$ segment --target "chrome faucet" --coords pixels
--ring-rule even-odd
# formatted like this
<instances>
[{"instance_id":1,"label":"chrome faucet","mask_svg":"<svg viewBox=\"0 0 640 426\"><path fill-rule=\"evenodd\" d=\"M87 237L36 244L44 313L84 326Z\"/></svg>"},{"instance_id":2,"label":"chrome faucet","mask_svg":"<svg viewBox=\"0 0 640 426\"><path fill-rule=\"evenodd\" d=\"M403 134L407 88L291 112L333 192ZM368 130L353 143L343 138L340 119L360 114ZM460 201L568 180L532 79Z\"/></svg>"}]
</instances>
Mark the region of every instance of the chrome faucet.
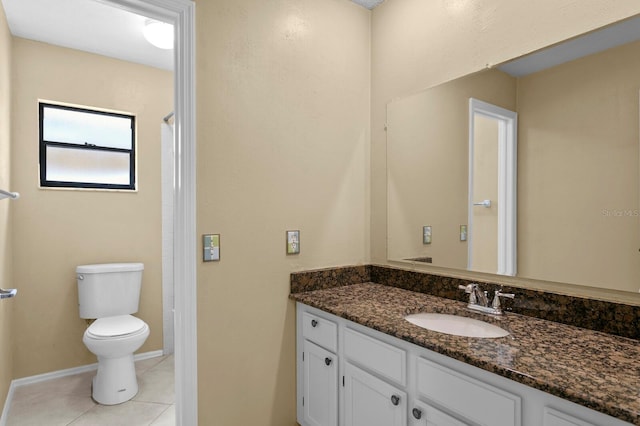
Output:
<instances>
[{"instance_id":1,"label":"chrome faucet","mask_svg":"<svg viewBox=\"0 0 640 426\"><path fill-rule=\"evenodd\" d=\"M493 301L489 306L487 291L482 291L478 283L472 283L465 286L460 284L458 288L464 290L469 296L468 308L474 310L495 315L503 315L504 313L501 305L500 298L503 297L514 299L515 295L512 293L503 293L501 287L500 290L495 290Z\"/></svg>"}]
</instances>

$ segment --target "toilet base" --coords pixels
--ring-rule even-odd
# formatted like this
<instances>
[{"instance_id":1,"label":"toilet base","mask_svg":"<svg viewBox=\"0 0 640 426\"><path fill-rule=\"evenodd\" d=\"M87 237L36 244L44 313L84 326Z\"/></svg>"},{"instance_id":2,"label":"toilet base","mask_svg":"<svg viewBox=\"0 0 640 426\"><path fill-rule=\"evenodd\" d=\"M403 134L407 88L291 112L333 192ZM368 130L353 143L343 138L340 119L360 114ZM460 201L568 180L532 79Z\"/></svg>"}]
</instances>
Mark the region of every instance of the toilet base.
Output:
<instances>
[{"instance_id":1,"label":"toilet base","mask_svg":"<svg viewBox=\"0 0 640 426\"><path fill-rule=\"evenodd\" d=\"M115 358L98 357L98 368L97 375L93 378L92 397L97 403L105 405L113 405L125 402L133 398L138 392L138 386L133 355L132 353L121 357Z\"/></svg>"}]
</instances>

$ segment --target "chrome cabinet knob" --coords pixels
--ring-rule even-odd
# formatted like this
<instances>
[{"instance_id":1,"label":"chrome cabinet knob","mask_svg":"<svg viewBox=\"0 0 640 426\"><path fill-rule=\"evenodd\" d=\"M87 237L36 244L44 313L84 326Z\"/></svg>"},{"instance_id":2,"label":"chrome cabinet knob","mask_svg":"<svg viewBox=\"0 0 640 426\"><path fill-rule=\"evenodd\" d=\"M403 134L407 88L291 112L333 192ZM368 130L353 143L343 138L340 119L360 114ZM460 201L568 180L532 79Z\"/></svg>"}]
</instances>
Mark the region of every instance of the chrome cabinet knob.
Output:
<instances>
[{"instance_id":1,"label":"chrome cabinet knob","mask_svg":"<svg viewBox=\"0 0 640 426\"><path fill-rule=\"evenodd\" d=\"M391 399L392 404L395 406L399 405L400 399L400 397L396 395L392 395L390 399Z\"/></svg>"}]
</instances>

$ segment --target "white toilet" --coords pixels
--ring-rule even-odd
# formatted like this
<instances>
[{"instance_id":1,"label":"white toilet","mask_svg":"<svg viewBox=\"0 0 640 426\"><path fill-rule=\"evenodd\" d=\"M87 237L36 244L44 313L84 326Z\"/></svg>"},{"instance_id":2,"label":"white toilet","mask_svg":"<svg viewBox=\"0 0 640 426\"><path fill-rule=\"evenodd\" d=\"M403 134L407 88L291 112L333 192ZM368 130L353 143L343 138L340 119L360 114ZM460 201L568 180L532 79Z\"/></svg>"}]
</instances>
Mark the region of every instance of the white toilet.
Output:
<instances>
[{"instance_id":1,"label":"white toilet","mask_svg":"<svg viewBox=\"0 0 640 426\"><path fill-rule=\"evenodd\" d=\"M149 335L150 330L145 322L131 315L138 311L142 274L144 267L143 263L115 263L109 264L80 265L76 268L77 276L80 318L97 319L85 331L83 341L86 347L98 357L98 373L93 379L92 399L101 404L110 405L122 403L131 399L138 393L138 387L134 364L133 353L143 345Z\"/></svg>"}]
</instances>

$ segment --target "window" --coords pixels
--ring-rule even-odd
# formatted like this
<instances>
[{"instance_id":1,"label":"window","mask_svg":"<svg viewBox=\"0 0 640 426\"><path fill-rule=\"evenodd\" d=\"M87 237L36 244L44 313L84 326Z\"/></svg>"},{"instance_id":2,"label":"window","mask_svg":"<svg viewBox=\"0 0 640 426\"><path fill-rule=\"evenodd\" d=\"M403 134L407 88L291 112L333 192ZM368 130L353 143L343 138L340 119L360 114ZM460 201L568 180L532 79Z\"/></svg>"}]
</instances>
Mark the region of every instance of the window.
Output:
<instances>
[{"instance_id":1,"label":"window","mask_svg":"<svg viewBox=\"0 0 640 426\"><path fill-rule=\"evenodd\" d=\"M113 189L135 190L135 116L46 103L39 103L40 143L40 186L45 187Z\"/></svg>"}]
</instances>

